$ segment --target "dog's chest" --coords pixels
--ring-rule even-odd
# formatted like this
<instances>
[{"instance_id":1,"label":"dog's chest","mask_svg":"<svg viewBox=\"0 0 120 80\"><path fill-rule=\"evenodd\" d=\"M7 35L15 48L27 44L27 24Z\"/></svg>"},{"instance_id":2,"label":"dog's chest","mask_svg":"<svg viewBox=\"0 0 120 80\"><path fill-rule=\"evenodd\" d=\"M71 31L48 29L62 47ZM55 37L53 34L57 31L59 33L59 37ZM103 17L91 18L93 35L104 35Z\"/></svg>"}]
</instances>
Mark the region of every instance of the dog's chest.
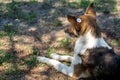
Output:
<instances>
[{"instance_id":1,"label":"dog's chest","mask_svg":"<svg viewBox=\"0 0 120 80\"><path fill-rule=\"evenodd\" d=\"M75 44L75 46L74 50L75 54L83 54L86 50L86 49L95 47L97 43L97 39L94 38L91 34L91 32L88 32L86 35L82 36L79 37Z\"/></svg>"},{"instance_id":2,"label":"dog's chest","mask_svg":"<svg viewBox=\"0 0 120 80\"><path fill-rule=\"evenodd\" d=\"M84 54L84 52L88 49L96 48L103 47L110 49L112 49L104 40L103 38L95 38L92 36L88 34L87 36L83 37L81 37L76 41L74 51L75 54L82 54L80 55Z\"/></svg>"},{"instance_id":3,"label":"dog's chest","mask_svg":"<svg viewBox=\"0 0 120 80\"><path fill-rule=\"evenodd\" d=\"M77 54L82 54L86 49L85 41L79 40L77 40L75 44L74 53Z\"/></svg>"}]
</instances>

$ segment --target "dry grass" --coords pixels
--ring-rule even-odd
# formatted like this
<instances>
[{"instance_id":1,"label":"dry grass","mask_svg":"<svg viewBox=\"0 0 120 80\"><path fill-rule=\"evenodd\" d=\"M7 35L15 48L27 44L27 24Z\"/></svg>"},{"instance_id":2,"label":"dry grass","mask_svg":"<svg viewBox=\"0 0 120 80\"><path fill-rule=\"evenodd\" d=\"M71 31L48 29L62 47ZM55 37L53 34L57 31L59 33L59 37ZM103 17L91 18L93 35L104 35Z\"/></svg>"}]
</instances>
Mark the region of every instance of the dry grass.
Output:
<instances>
[{"instance_id":1,"label":"dry grass","mask_svg":"<svg viewBox=\"0 0 120 80\"><path fill-rule=\"evenodd\" d=\"M63 29L69 24L66 18L66 14L80 15L84 12L86 7L92 0L88 0L85 4L84 0L53 0L16 0L12 2L12 0L0 0L0 9L1 7L0 14L0 65L0 80L53 80L74 80L58 72L54 69L51 67L41 63L36 62L36 58L38 55L50 57L48 56L53 52L72 55L73 53L73 47L70 47L74 45L74 44L71 40L67 40L64 33ZM115 7L119 8L119 4L114 1L110 0L95 0L96 6L97 15L98 23L101 28L104 32L104 36L108 42L112 45L117 53L120 54L120 26L120 18L119 11L116 11L116 9L112 9L111 5ZM81 1L81 4L77 3ZM99 1L101 3L97 5Z\"/></svg>"}]
</instances>

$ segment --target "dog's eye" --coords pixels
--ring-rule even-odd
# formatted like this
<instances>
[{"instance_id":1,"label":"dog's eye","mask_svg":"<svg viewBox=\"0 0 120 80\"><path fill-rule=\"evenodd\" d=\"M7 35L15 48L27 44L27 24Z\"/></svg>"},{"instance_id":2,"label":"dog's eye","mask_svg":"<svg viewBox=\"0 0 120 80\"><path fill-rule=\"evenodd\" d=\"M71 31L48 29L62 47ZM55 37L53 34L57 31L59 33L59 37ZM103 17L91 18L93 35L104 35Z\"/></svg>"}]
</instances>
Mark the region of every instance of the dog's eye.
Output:
<instances>
[{"instance_id":1,"label":"dog's eye","mask_svg":"<svg viewBox=\"0 0 120 80\"><path fill-rule=\"evenodd\" d=\"M78 18L75 20L79 23L81 23L82 22L80 18Z\"/></svg>"}]
</instances>

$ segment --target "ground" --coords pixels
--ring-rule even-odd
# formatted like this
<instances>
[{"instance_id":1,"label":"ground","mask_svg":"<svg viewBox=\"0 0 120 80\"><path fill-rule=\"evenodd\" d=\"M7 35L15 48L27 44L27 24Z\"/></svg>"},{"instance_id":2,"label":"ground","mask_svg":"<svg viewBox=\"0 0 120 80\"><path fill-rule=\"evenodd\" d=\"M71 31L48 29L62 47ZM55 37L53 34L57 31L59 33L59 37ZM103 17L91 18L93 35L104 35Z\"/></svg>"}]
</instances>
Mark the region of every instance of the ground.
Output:
<instances>
[{"instance_id":1,"label":"ground","mask_svg":"<svg viewBox=\"0 0 120 80\"><path fill-rule=\"evenodd\" d=\"M105 39L113 48L117 54L120 54L120 4L119 0L12 0L0 0L0 80L75 80L57 71L53 68L52 67L42 63L39 63L36 59L37 56L44 56L49 57L50 54L55 52L56 53L62 54L73 55L73 48L75 39L71 39L67 38L66 37L63 30L69 24L66 17L68 14L71 15L82 15L85 11L86 8L91 1L95 2L95 8L97 15L97 22L102 31L102 34ZM64 64L69 65L69 62Z\"/></svg>"}]
</instances>

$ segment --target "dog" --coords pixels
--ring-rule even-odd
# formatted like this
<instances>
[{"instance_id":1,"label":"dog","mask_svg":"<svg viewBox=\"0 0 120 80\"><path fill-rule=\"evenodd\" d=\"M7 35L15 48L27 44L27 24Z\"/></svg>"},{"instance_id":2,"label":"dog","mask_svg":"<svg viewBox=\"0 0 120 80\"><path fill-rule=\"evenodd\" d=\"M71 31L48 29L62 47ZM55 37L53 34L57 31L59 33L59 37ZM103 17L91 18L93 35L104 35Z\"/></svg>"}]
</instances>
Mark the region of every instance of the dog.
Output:
<instances>
[{"instance_id":1,"label":"dog","mask_svg":"<svg viewBox=\"0 0 120 80\"><path fill-rule=\"evenodd\" d=\"M115 53L111 46L108 45L106 41L105 41L101 35L101 31L96 21L96 13L93 8L94 8L94 3L91 3L87 8L84 14L80 16L72 16L68 15L67 17L68 21L72 24L64 30L66 34L73 38L77 38L76 43L75 41L74 54L73 56L67 56L63 55L53 54L50 55L52 59L40 56L37 57L37 60L40 62L45 63L49 65L54 67L54 68L62 73L75 79L85 79L89 78L93 80L93 79L97 79L98 80L99 78L103 80L117 80L119 78L120 74L120 56ZM70 61L71 63L71 65L69 66L67 66L61 63L60 61Z\"/></svg>"}]
</instances>

